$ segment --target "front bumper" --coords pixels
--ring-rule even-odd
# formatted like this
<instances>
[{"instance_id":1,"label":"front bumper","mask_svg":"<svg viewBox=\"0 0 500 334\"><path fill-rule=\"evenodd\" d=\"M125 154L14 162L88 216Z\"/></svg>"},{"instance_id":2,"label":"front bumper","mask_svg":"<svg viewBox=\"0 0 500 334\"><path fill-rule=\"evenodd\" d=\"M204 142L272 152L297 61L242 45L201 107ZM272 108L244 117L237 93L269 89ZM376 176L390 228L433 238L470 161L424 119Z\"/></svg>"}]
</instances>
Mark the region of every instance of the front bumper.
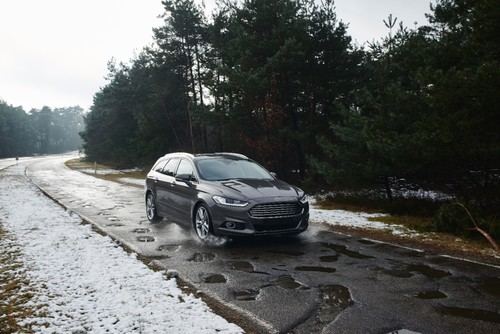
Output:
<instances>
[{"instance_id":1,"label":"front bumper","mask_svg":"<svg viewBox=\"0 0 500 334\"><path fill-rule=\"evenodd\" d=\"M221 206L214 206L212 209L212 219L213 231L215 235L236 236L249 236L299 234L303 232L308 228L309 216L309 208L308 204L301 204L301 212L297 215L285 217L259 219L252 217L249 213L252 206L241 208L229 208Z\"/></svg>"}]
</instances>

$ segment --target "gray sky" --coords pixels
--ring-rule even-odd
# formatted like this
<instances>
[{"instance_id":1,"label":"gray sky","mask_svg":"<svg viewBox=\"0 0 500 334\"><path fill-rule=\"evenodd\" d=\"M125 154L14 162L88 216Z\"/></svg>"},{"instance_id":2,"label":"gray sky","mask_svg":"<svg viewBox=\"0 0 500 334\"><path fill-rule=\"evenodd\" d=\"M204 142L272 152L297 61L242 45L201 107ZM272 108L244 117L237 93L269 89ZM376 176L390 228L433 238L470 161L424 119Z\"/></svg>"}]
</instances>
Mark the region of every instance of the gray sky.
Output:
<instances>
[{"instance_id":1,"label":"gray sky","mask_svg":"<svg viewBox=\"0 0 500 334\"><path fill-rule=\"evenodd\" d=\"M13 105L22 105L25 109L40 108L44 105L55 107L78 105L88 109L92 103L93 94L104 84L107 62L113 57L119 61L126 61L133 57L136 52L152 41L152 27L162 23L158 16L162 11L161 0L0 0L0 98ZM349 25L349 32L359 44L379 38L388 32L381 21L391 12L411 27L416 20L419 25L425 23L424 13L429 11L430 0L336 0L337 16ZM213 7L214 0L205 0L208 11Z\"/></svg>"}]
</instances>

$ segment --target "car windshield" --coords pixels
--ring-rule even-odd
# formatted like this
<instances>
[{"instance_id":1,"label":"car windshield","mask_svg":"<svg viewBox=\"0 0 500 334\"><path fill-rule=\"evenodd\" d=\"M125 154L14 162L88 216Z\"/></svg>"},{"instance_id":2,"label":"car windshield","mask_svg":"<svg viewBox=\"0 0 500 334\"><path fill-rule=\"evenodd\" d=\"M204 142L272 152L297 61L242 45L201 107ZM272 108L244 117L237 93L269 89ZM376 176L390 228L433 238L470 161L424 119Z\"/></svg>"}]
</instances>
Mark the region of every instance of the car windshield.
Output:
<instances>
[{"instance_id":1,"label":"car windshield","mask_svg":"<svg viewBox=\"0 0 500 334\"><path fill-rule=\"evenodd\" d=\"M197 161L198 170L201 178L210 181L218 181L234 179L249 179L272 180L273 178L266 170L254 162L247 160L241 160L225 158L210 158Z\"/></svg>"}]
</instances>

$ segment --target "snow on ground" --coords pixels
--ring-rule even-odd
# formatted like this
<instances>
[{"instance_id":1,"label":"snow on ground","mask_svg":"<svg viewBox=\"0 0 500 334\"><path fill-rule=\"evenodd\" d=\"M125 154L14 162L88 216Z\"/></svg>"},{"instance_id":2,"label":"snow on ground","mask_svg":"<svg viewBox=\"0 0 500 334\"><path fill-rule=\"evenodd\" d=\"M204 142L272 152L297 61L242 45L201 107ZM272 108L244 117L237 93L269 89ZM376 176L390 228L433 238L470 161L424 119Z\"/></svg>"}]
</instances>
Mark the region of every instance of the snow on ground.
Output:
<instances>
[{"instance_id":1,"label":"snow on ground","mask_svg":"<svg viewBox=\"0 0 500 334\"><path fill-rule=\"evenodd\" d=\"M409 235L418 233L402 225L391 224L387 224L377 221L369 220L369 218L374 218L386 216L385 214L379 213L371 213L357 212L342 210L321 209L317 207L314 200L310 202L310 221L318 223L325 223L332 226L342 226L363 229L387 230L396 235L403 235L401 234Z\"/></svg>"},{"instance_id":2,"label":"snow on ground","mask_svg":"<svg viewBox=\"0 0 500 334\"><path fill-rule=\"evenodd\" d=\"M144 186L145 184L145 180L143 179L134 178L126 177L121 177L123 178L119 178L119 182L120 181L124 183L127 183L135 185Z\"/></svg>"},{"instance_id":3,"label":"snow on ground","mask_svg":"<svg viewBox=\"0 0 500 334\"><path fill-rule=\"evenodd\" d=\"M184 293L178 288L175 279L165 279L162 272L153 272L132 254L128 254L108 237L94 232L89 225L82 225L79 218L67 212L44 196L22 176L24 170L19 166L14 166L0 173L0 225L14 235L21 250L21 255L29 281L35 286L36 294L29 303L34 308L41 307L39 314L24 321L32 325L35 332L46 333L242 333L241 329L212 312L204 302L199 299Z\"/></svg>"},{"instance_id":4,"label":"snow on ground","mask_svg":"<svg viewBox=\"0 0 500 334\"><path fill-rule=\"evenodd\" d=\"M141 170L140 168L122 169L102 168L96 168L98 169L90 168L79 168L77 170L83 173L88 174L108 175L111 174L123 174L135 172L140 172Z\"/></svg>"}]
</instances>

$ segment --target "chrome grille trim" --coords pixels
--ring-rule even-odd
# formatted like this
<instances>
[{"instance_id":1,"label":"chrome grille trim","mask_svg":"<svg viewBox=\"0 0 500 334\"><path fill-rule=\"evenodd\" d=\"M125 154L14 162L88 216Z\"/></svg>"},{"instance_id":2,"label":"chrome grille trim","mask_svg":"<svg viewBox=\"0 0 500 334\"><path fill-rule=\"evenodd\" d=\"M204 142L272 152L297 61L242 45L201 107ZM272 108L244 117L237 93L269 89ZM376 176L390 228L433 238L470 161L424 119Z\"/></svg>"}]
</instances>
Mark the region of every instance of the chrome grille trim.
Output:
<instances>
[{"instance_id":1,"label":"chrome grille trim","mask_svg":"<svg viewBox=\"0 0 500 334\"><path fill-rule=\"evenodd\" d=\"M301 213L302 209L298 202L285 202L281 203L272 203L258 204L249 210L249 213L251 217L259 219L278 218L294 217Z\"/></svg>"}]
</instances>

